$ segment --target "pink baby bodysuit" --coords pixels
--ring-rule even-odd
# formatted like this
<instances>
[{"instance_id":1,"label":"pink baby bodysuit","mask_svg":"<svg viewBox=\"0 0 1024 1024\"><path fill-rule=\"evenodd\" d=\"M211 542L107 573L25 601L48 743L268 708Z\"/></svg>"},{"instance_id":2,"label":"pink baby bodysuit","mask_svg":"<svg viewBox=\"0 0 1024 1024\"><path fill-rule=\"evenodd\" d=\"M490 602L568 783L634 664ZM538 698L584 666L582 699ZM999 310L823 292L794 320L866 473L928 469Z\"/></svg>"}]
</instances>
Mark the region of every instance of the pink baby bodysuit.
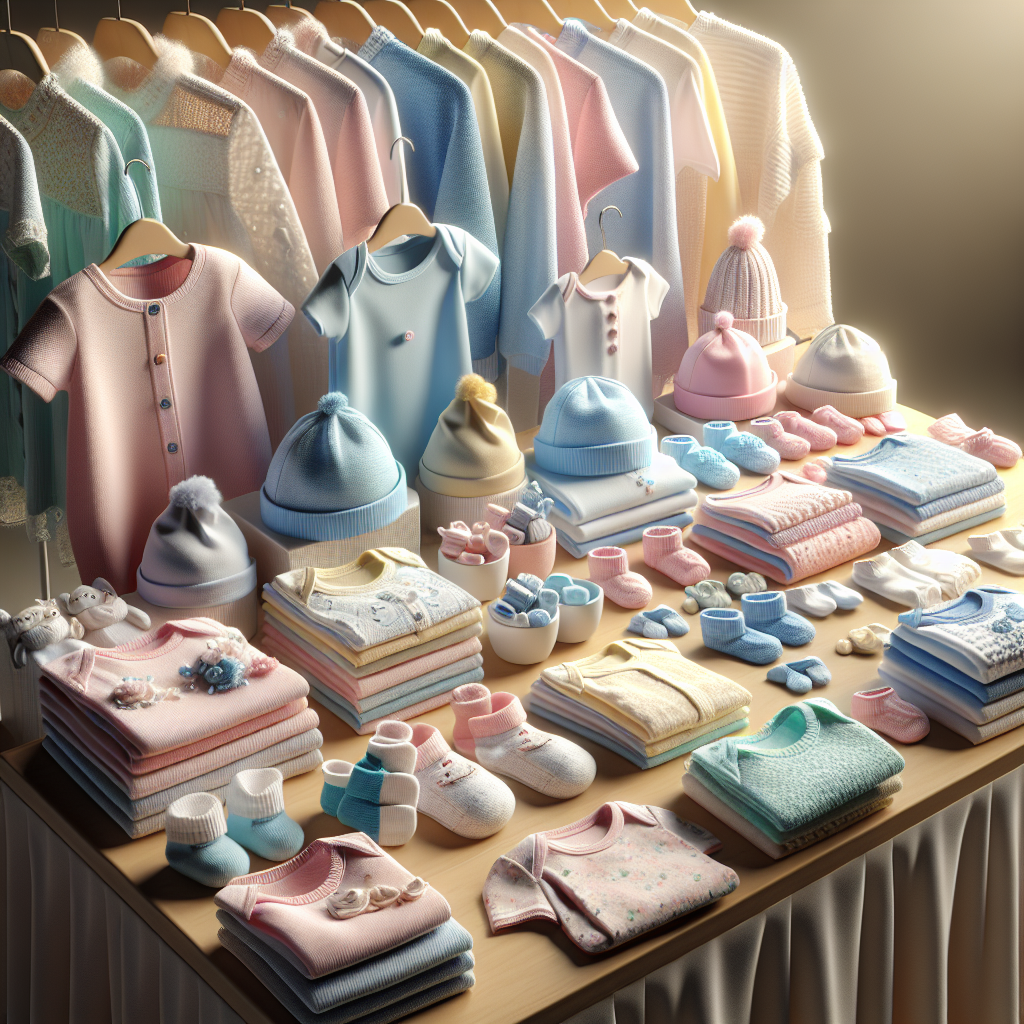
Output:
<instances>
[{"instance_id":1,"label":"pink baby bodysuit","mask_svg":"<svg viewBox=\"0 0 1024 1024\"><path fill-rule=\"evenodd\" d=\"M135 591L136 573L152 523L166 507L169 487L197 473L212 477L226 500L261 488L272 454L265 414L247 348L259 352L270 346L290 324L294 308L241 259L220 249L193 244L191 259L166 258L148 266L120 268L105 275L94 263L55 287L0 362L0 368L50 402L59 389L69 392L67 475L68 529L82 579L105 578L119 594Z\"/></svg>"},{"instance_id":2,"label":"pink baby bodysuit","mask_svg":"<svg viewBox=\"0 0 1024 1024\"><path fill-rule=\"evenodd\" d=\"M252 665L243 672L249 684L211 693L208 680L195 673L201 657L211 651L211 642L224 650L227 628L207 617L169 622L116 649L83 648L48 663L42 672L86 713L110 724L128 748L144 756L171 750L221 733L309 694L308 683L297 673L264 656L246 644L245 655ZM181 668L189 669L193 675L183 675Z\"/></svg>"},{"instance_id":3,"label":"pink baby bodysuit","mask_svg":"<svg viewBox=\"0 0 1024 1024\"><path fill-rule=\"evenodd\" d=\"M405 869L362 832L316 840L294 858L267 871L238 877L214 896L215 904L238 920L247 929L282 952L307 978L317 979L393 949L446 923L451 917L450 907L441 894Z\"/></svg>"},{"instance_id":4,"label":"pink baby bodysuit","mask_svg":"<svg viewBox=\"0 0 1024 1024\"><path fill-rule=\"evenodd\" d=\"M545 920L560 924L571 940L587 953L601 953L731 893L740 882L734 870L706 856L722 846L715 836L661 808L618 801L607 803L586 818L562 828L531 835L492 865L482 893L493 932L532 920Z\"/></svg>"}]
</instances>

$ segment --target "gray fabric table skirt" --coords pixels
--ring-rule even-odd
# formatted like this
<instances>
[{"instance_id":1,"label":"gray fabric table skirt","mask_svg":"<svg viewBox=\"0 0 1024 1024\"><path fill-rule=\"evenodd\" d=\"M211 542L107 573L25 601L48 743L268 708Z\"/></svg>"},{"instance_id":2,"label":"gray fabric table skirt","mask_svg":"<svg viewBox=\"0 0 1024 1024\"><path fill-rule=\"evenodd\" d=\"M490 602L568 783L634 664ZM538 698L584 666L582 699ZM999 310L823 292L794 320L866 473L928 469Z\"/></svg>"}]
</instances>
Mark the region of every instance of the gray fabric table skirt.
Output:
<instances>
[{"instance_id":1,"label":"gray fabric table skirt","mask_svg":"<svg viewBox=\"0 0 1024 1024\"><path fill-rule=\"evenodd\" d=\"M1017 769L748 921L571 1018L566 1024L927 1024L1013 1024L1020 1021L1022 846L1024 838L1024 768ZM6 1005L9 1024L73 1024L159 1022L163 1024L240 1024L241 1018L11 791L2 787L6 856Z\"/></svg>"}]
</instances>

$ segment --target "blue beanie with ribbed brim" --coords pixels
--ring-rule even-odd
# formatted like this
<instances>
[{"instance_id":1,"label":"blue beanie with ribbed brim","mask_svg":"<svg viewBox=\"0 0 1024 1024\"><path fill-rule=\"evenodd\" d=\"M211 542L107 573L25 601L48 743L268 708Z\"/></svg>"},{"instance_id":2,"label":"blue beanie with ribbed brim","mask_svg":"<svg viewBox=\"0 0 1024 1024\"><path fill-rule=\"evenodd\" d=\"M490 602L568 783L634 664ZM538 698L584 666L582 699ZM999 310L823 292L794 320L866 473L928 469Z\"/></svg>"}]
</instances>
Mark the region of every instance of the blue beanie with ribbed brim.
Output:
<instances>
[{"instance_id":1,"label":"blue beanie with ribbed brim","mask_svg":"<svg viewBox=\"0 0 1024 1024\"><path fill-rule=\"evenodd\" d=\"M537 466L549 472L572 476L590 477L618 474L647 468L653 463L656 446L656 430L649 422L640 403L624 384L613 379L596 376L585 376L568 381L555 394L545 409L540 429L534 440L534 456Z\"/></svg>"}]
</instances>

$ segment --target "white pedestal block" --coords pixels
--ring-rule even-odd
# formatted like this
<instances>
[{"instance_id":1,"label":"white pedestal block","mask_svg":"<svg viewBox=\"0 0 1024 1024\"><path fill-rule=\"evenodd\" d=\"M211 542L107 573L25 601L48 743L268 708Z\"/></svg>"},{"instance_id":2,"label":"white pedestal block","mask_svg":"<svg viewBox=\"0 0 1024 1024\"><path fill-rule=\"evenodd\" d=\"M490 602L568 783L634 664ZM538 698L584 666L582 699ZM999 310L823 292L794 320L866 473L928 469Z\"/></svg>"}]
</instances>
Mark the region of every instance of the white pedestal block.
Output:
<instances>
[{"instance_id":1,"label":"white pedestal block","mask_svg":"<svg viewBox=\"0 0 1024 1024\"><path fill-rule=\"evenodd\" d=\"M257 567L257 590L281 573L302 567L332 568L354 560L366 550L378 547L403 547L418 554L420 547L420 501L415 489L407 488L408 508L398 519L383 528L344 540L314 541L285 536L270 529L261 520L259 490L222 503L224 508L239 526L247 543L250 556L255 559Z\"/></svg>"},{"instance_id":2,"label":"white pedestal block","mask_svg":"<svg viewBox=\"0 0 1024 1024\"><path fill-rule=\"evenodd\" d=\"M181 608L167 608L154 605L142 598L135 592L123 595L125 602L146 612L151 620L151 629L155 629L168 621L199 617L211 618L225 625L237 628L248 641L256 634L258 626L259 590L258 585L248 594L238 600L217 605Z\"/></svg>"},{"instance_id":3,"label":"white pedestal block","mask_svg":"<svg viewBox=\"0 0 1024 1024\"><path fill-rule=\"evenodd\" d=\"M653 421L671 434L679 434L692 435L703 445L703 429L706 423L713 421L699 419L680 412L675 406L673 394L671 391L657 398L654 404ZM748 430L750 420L735 421L737 429L741 431Z\"/></svg>"}]
</instances>

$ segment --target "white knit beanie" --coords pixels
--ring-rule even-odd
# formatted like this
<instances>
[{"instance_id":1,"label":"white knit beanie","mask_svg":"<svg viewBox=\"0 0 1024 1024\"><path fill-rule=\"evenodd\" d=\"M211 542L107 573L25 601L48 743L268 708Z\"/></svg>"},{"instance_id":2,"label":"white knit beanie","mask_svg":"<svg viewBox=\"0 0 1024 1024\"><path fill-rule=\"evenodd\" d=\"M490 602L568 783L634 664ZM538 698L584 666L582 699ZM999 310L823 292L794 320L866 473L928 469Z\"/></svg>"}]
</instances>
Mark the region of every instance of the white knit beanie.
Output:
<instances>
[{"instance_id":1,"label":"white knit beanie","mask_svg":"<svg viewBox=\"0 0 1024 1024\"><path fill-rule=\"evenodd\" d=\"M698 312L699 332L701 336L713 330L716 313L724 310L733 314L733 327L752 336L763 346L785 339L787 306L782 300L778 278L771 256L761 242L765 231L763 223L756 216L748 215L735 220L728 233L730 246L722 252L711 273L703 302Z\"/></svg>"}]
</instances>

